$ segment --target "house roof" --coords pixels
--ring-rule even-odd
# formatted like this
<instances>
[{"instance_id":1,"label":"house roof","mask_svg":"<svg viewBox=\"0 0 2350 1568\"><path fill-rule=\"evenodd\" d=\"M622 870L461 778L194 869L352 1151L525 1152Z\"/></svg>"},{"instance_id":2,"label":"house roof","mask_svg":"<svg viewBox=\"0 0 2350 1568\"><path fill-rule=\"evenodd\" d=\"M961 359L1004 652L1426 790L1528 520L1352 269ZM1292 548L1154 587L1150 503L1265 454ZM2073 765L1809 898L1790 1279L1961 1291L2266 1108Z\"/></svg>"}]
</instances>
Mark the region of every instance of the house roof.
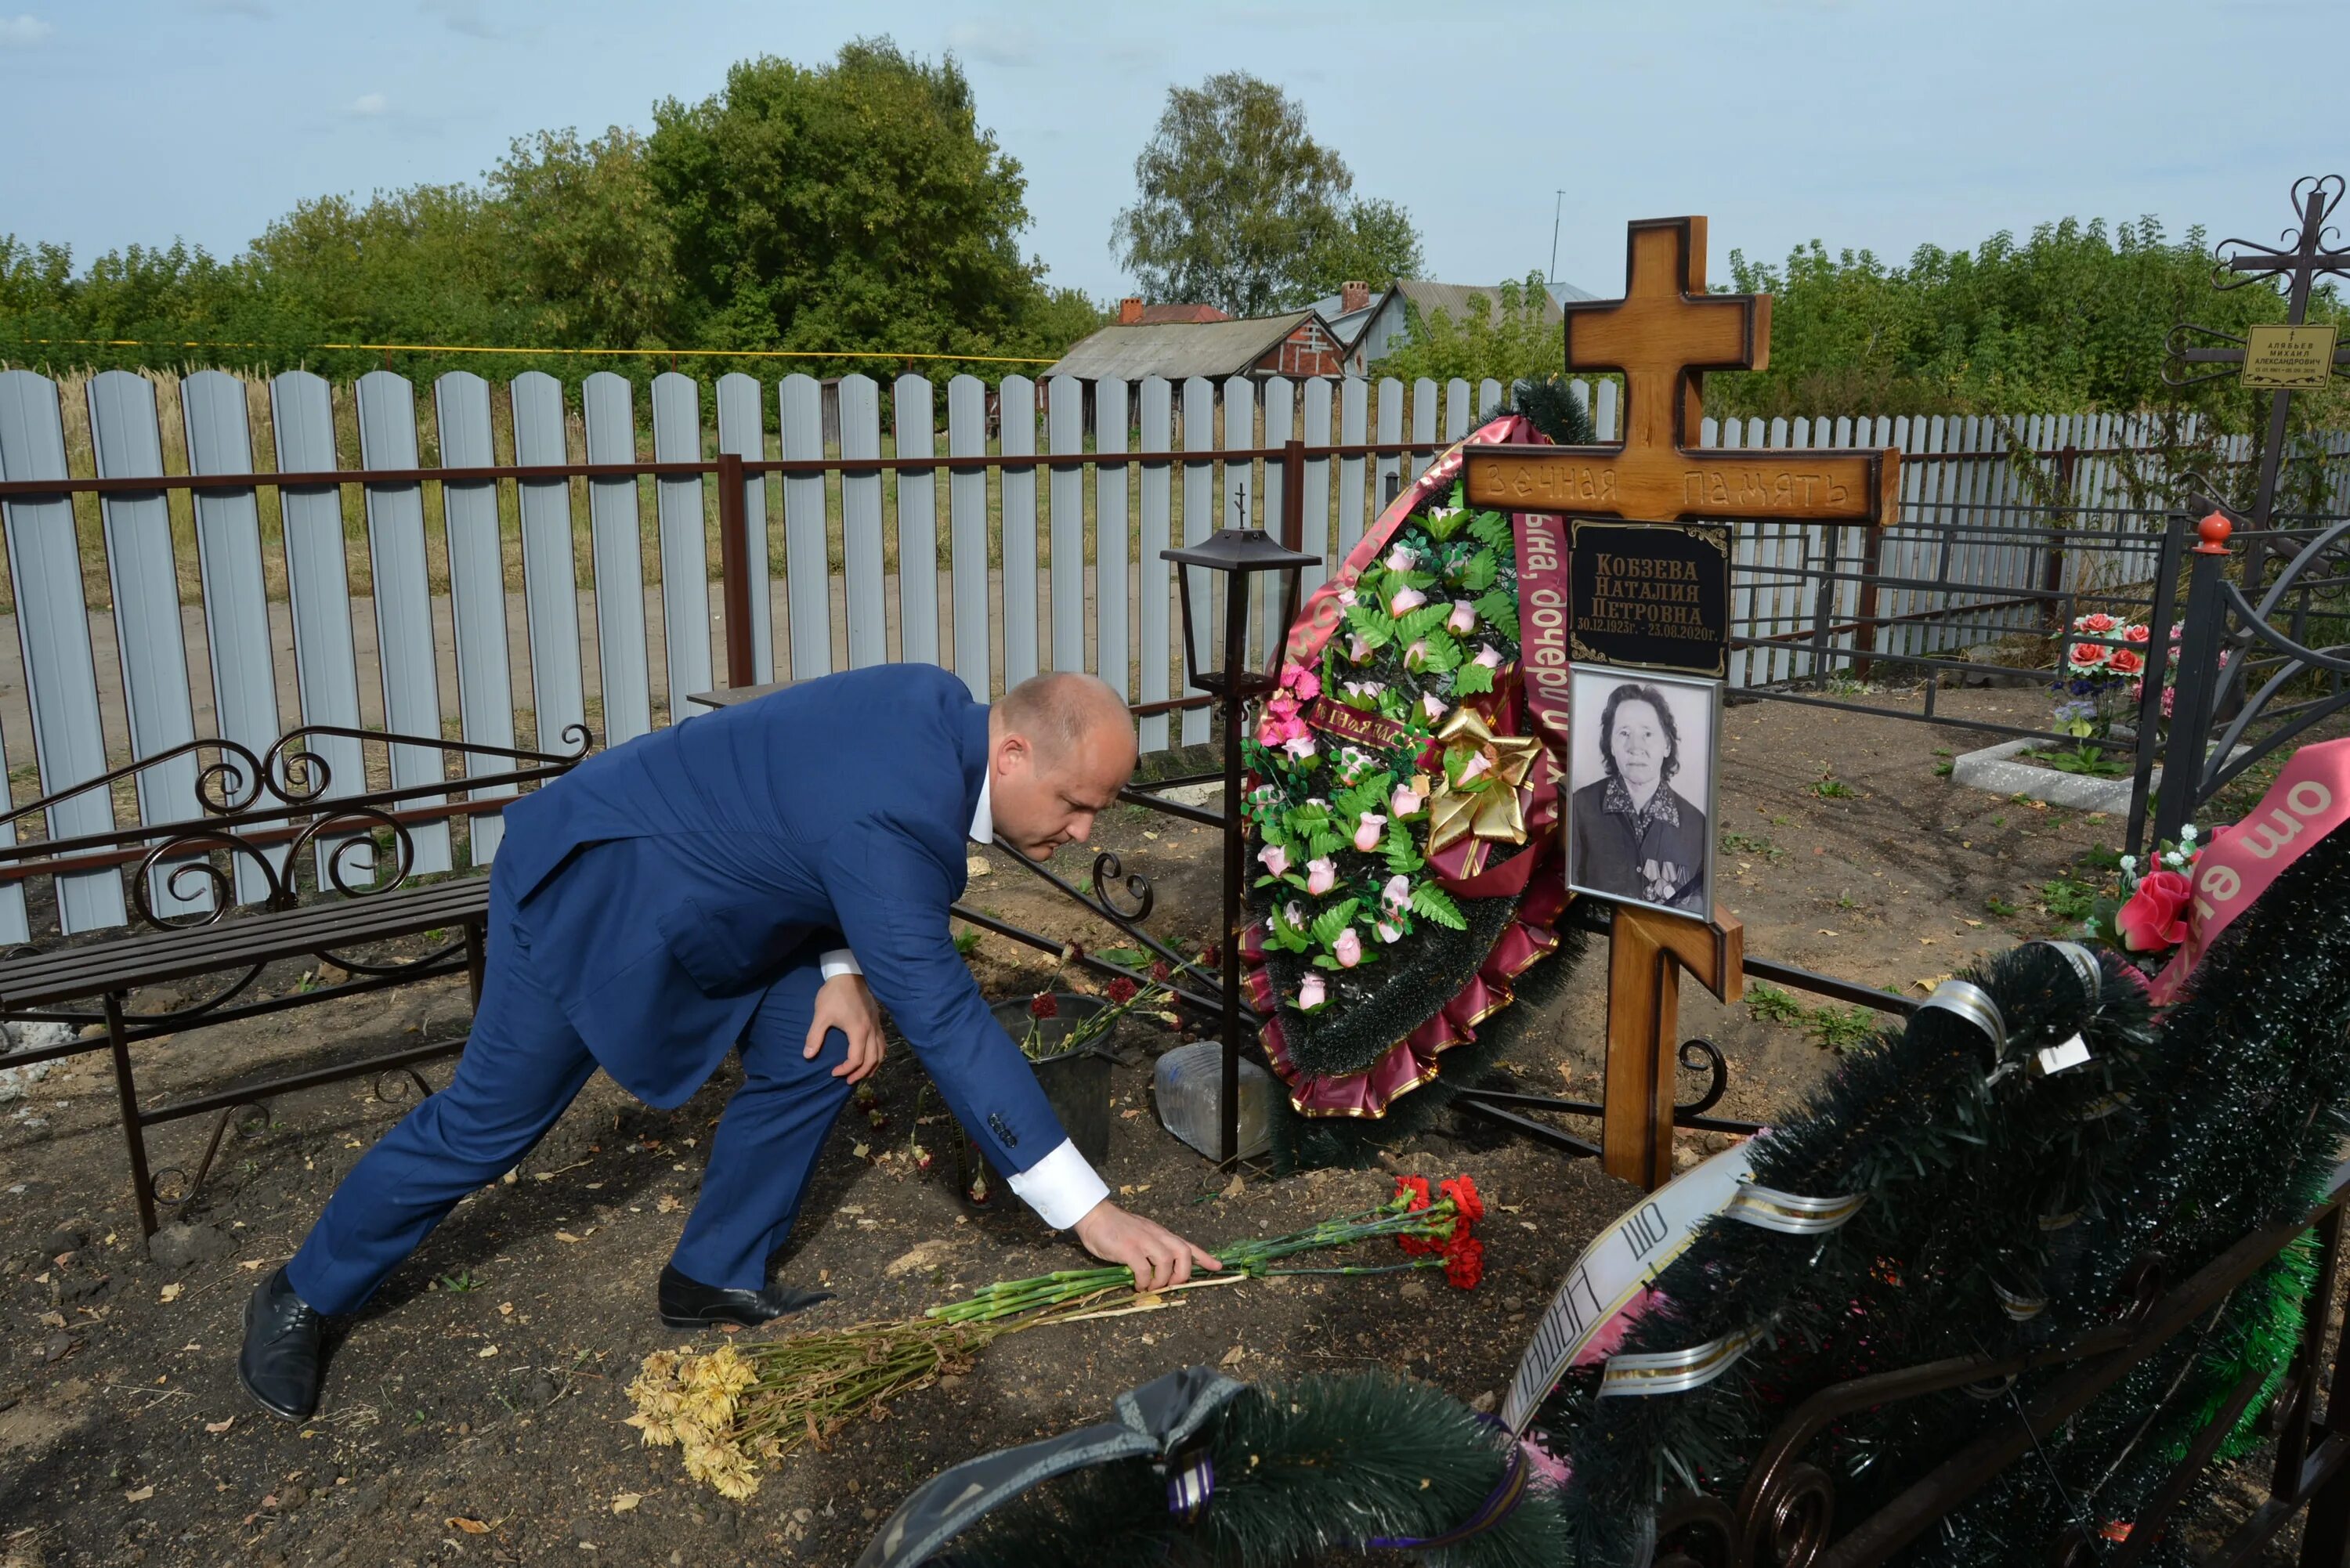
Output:
<instances>
[{"instance_id":1,"label":"house roof","mask_svg":"<svg viewBox=\"0 0 2350 1568\"><path fill-rule=\"evenodd\" d=\"M1200 324L1229 320L1229 315L1214 306L1206 304L1146 304L1141 306L1140 325L1159 325L1180 323Z\"/></svg>"},{"instance_id":2,"label":"house roof","mask_svg":"<svg viewBox=\"0 0 2350 1568\"><path fill-rule=\"evenodd\" d=\"M1471 300L1485 298L1490 309L1499 310L1499 289L1493 286L1468 286L1422 280L1399 280L1391 290L1427 316L1442 310L1457 323L1468 319ZM1555 324L1563 322L1564 313L1559 305L1559 288L1555 286L1545 303L1545 321ZM1576 289L1570 297L1588 297Z\"/></svg>"},{"instance_id":3,"label":"house roof","mask_svg":"<svg viewBox=\"0 0 2350 1568\"><path fill-rule=\"evenodd\" d=\"M1153 375L1170 379L1237 375L1244 372L1316 313L1309 309L1277 316L1202 323L1172 323L1105 327L1070 348L1045 374L1045 378L1070 376L1089 380L1116 378L1132 380Z\"/></svg>"}]
</instances>

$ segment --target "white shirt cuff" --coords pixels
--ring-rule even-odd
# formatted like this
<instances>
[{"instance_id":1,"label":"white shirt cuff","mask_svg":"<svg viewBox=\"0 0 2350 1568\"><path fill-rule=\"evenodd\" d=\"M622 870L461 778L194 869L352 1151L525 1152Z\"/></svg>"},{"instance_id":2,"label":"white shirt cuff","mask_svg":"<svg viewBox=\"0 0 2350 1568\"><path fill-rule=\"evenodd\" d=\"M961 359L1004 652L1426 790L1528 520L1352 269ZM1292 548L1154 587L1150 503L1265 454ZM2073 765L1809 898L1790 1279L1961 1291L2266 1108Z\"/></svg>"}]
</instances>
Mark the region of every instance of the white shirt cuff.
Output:
<instances>
[{"instance_id":1,"label":"white shirt cuff","mask_svg":"<svg viewBox=\"0 0 2350 1568\"><path fill-rule=\"evenodd\" d=\"M823 979L827 981L844 975L861 975L862 971L851 950L843 949L827 951L820 959L820 967Z\"/></svg>"},{"instance_id":2,"label":"white shirt cuff","mask_svg":"<svg viewBox=\"0 0 2350 1568\"><path fill-rule=\"evenodd\" d=\"M1009 1177L1008 1183L1014 1194L1029 1205L1049 1228L1066 1231L1108 1196L1107 1186L1067 1138L1028 1169Z\"/></svg>"}]
</instances>

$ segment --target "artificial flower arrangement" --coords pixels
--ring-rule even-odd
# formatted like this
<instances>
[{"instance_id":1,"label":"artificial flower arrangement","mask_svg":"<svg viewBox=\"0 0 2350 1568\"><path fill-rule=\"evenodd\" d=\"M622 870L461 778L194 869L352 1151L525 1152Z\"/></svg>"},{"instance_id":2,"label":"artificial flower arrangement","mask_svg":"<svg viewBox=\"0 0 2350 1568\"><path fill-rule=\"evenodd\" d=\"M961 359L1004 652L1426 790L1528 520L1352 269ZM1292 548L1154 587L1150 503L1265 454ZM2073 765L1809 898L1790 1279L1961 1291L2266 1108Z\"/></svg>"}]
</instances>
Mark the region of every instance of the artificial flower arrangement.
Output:
<instances>
[{"instance_id":1,"label":"artificial flower arrangement","mask_svg":"<svg viewBox=\"0 0 2350 1568\"><path fill-rule=\"evenodd\" d=\"M1508 520L1461 505L1457 486L1451 505L1429 507L1397 529L1384 553L1337 596L1344 615L1314 668L1290 662L1264 706L1244 756L1259 784L1244 807L1259 841L1257 888L1268 946L1305 959L1310 967L1281 1002L1306 1015L1368 994L1367 970L1426 920L1458 930L1466 925L1458 903L1437 882L1423 850L1433 801L1440 794L1458 800L1517 789L1484 749L1439 746L1438 731L1464 698L1491 693L1519 651ZM1385 720L1393 743L1339 742L1308 725L1305 712L1317 699Z\"/></svg>"},{"instance_id":2,"label":"artificial flower arrangement","mask_svg":"<svg viewBox=\"0 0 2350 1568\"><path fill-rule=\"evenodd\" d=\"M2178 842L2163 841L2143 862L2136 855L2120 857L2118 896L2098 898L2082 929L2084 935L2119 949L2139 970L2150 973L2187 938L2193 898L2192 868L2200 854L2198 828L2189 823L2181 826Z\"/></svg>"},{"instance_id":3,"label":"artificial flower arrangement","mask_svg":"<svg viewBox=\"0 0 2350 1568\"><path fill-rule=\"evenodd\" d=\"M2127 772L2128 763L2089 742L2107 736L2124 711L2135 715L2142 700L2150 628L2100 612L2075 617L2066 633L2060 679L2051 685L2058 698L2054 710L2054 727L2081 743L2073 751L2050 753L2043 759L2060 771L2107 774ZM2168 719L2176 698L2173 685L2180 628L2170 628L2171 659L2168 661L2160 711Z\"/></svg>"}]
</instances>

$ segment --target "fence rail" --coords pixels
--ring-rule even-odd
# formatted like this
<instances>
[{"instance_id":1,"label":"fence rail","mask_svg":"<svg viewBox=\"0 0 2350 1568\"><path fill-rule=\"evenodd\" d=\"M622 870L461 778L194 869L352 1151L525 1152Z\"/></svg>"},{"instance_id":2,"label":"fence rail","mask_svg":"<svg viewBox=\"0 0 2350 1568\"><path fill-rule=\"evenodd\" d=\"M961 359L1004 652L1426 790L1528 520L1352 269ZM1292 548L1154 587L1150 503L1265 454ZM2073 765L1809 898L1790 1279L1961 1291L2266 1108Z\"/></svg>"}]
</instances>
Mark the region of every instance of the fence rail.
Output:
<instances>
[{"instance_id":1,"label":"fence rail","mask_svg":"<svg viewBox=\"0 0 2350 1568\"><path fill-rule=\"evenodd\" d=\"M422 387L382 370L339 388L302 370L252 384L213 370L176 380L120 370L60 381L0 371L0 502L10 607L0 633L0 762L16 800L53 794L213 734L260 752L296 725L372 726L507 748L584 722L613 744L687 713L682 698L719 680L795 679L897 659L941 663L984 696L1042 669L1093 670L1136 706L1146 752L1206 740L1205 695L1184 684L1173 580L1159 553L1229 522L1294 520L1298 545L1323 559L1308 591L1352 548L1397 490L1503 400L1500 383L1331 380L952 381L657 377L646 395L608 371L586 378L576 398L537 371L502 386L454 370ZM1762 686L1812 678L1860 652L1928 658L2039 621L2050 596L2148 575L2158 519L2136 503L2126 472L2164 462L2152 427L2108 416L1705 421L1702 443L1724 449L1887 444L1907 452L1901 516L1886 530L1795 523L1740 528L1734 582L1735 684ZM48 814L53 840L176 818L193 783L194 754L141 773L115 800L88 791ZM73 933L120 923L125 900L111 872L58 877L53 909L0 898L0 941L25 940L33 923ZM416 838L421 871L494 855L499 824L475 803L427 796ZM350 790L436 784L446 762L430 747L400 746L372 781L356 757L327 759ZM2325 438L2326 483L2350 511L2350 437ZM1583 388L1602 441L1616 437L1617 388ZM1251 647L1264 658L1279 639L1269 592L1252 610Z\"/></svg>"}]
</instances>

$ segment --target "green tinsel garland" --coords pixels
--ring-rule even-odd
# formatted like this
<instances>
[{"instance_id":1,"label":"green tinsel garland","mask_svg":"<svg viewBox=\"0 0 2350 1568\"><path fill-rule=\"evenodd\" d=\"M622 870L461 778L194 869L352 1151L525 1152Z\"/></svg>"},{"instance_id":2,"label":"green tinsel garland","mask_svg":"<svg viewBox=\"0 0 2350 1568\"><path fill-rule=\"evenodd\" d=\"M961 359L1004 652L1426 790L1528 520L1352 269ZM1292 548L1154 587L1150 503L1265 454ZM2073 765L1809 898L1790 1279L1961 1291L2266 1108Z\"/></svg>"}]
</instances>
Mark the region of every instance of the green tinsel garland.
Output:
<instances>
[{"instance_id":1,"label":"green tinsel garland","mask_svg":"<svg viewBox=\"0 0 2350 1568\"><path fill-rule=\"evenodd\" d=\"M1388 1373L1315 1376L1250 1388L1216 1415L1207 1428L1215 1479L1212 1497L1196 1524L1183 1526L1169 1512L1166 1479L1145 1459L1122 1461L1055 1480L992 1514L939 1561L943 1568L1088 1568L1109 1563L1273 1568L1347 1551L1368 1537L1436 1537L1470 1519L1503 1480L1510 1447L1506 1438L1441 1391ZM1555 1493L1532 1485L1516 1509L1485 1534L1419 1558L1437 1568L1555 1568L1565 1556L1565 1539Z\"/></svg>"}]
</instances>

